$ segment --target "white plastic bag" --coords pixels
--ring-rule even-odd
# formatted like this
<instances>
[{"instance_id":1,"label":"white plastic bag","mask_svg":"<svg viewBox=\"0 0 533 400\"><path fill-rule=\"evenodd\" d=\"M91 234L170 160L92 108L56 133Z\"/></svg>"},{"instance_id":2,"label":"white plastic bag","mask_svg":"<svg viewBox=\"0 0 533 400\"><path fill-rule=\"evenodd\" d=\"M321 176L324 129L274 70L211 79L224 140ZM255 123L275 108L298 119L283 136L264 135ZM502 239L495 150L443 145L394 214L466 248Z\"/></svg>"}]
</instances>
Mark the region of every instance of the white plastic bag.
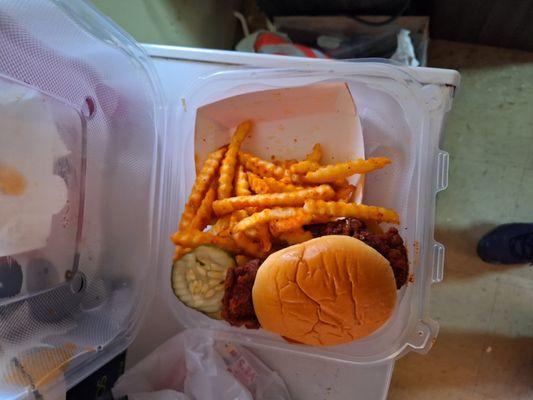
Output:
<instances>
[{"instance_id":1,"label":"white plastic bag","mask_svg":"<svg viewBox=\"0 0 533 400\"><path fill-rule=\"evenodd\" d=\"M420 65L420 62L416 58L412 40L410 36L410 31L405 29L401 29L397 36L397 48L395 52L391 57L391 59L399 62L404 65L415 67Z\"/></svg>"},{"instance_id":2,"label":"white plastic bag","mask_svg":"<svg viewBox=\"0 0 533 400\"><path fill-rule=\"evenodd\" d=\"M129 400L269 400L290 400L290 396L283 380L266 366L255 356L243 347L229 343L215 341L211 333L201 330L186 330L167 341L134 367L126 372L119 380L113 389L113 396L118 399L127 395Z\"/></svg>"}]
</instances>

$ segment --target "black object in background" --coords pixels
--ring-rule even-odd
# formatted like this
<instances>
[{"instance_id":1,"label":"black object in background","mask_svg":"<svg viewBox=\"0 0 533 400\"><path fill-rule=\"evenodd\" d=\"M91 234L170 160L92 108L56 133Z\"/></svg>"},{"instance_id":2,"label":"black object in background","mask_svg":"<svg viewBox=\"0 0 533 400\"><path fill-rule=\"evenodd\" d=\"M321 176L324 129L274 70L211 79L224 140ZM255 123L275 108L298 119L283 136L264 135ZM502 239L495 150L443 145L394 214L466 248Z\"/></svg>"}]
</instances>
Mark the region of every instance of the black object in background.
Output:
<instances>
[{"instance_id":1,"label":"black object in background","mask_svg":"<svg viewBox=\"0 0 533 400\"><path fill-rule=\"evenodd\" d=\"M15 296L20 293L22 286L23 279L23 275L21 267L16 260L10 257L0 257L0 299Z\"/></svg>"},{"instance_id":2,"label":"black object in background","mask_svg":"<svg viewBox=\"0 0 533 400\"><path fill-rule=\"evenodd\" d=\"M120 376L124 373L126 356L126 350L98 370L67 392L66 400L112 400L111 389Z\"/></svg>"},{"instance_id":3,"label":"black object in background","mask_svg":"<svg viewBox=\"0 0 533 400\"><path fill-rule=\"evenodd\" d=\"M533 51L533 0L444 0L433 0L430 15L431 20L430 27L431 38L443 39Z\"/></svg>"},{"instance_id":4,"label":"black object in background","mask_svg":"<svg viewBox=\"0 0 533 400\"><path fill-rule=\"evenodd\" d=\"M425 15L430 16L430 37L436 39L443 39L519 49L533 51L533 0L410 0L409 5L401 15ZM404 0L256 0L257 4L272 20L274 16L315 15L343 15L351 17L363 15L396 15L405 4Z\"/></svg>"},{"instance_id":5,"label":"black object in background","mask_svg":"<svg viewBox=\"0 0 533 400\"><path fill-rule=\"evenodd\" d=\"M282 32L288 35L293 42L317 48L329 56L336 59L349 59L365 57L375 57L390 58L397 48L397 35L400 30L399 26L395 24L390 24L386 26L370 26L345 17L327 16L319 16L309 17L280 17L274 19L274 25Z\"/></svg>"},{"instance_id":6,"label":"black object in background","mask_svg":"<svg viewBox=\"0 0 533 400\"><path fill-rule=\"evenodd\" d=\"M424 0L413 1L399 0L330 0L326 1L322 0L256 0L258 5L267 15L271 19L275 16L304 15L344 15L352 17L358 15L395 15L407 4L408 6L404 13L406 15L424 15L428 13L427 2Z\"/></svg>"}]
</instances>

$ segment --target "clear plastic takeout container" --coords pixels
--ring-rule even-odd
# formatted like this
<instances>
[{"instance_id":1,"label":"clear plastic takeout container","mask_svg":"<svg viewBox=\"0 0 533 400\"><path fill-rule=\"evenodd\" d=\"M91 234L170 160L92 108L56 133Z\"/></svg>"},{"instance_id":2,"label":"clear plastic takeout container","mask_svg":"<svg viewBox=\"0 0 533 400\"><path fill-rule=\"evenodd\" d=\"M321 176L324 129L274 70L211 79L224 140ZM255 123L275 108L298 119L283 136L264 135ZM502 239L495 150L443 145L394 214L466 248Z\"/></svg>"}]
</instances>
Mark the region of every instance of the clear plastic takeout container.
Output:
<instances>
[{"instance_id":1,"label":"clear plastic takeout container","mask_svg":"<svg viewBox=\"0 0 533 400\"><path fill-rule=\"evenodd\" d=\"M448 155L437 148L443 119L451 105L450 98L439 94L438 85L423 81L415 70L381 63L331 63L331 67L304 71L292 69L238 69L197 75L187 90L166 99L148 56L129 36L83 1L49 0L0 1L0 83L7 82L41 99L65 148L50 154L51 178L65 187L64 196L58 199L60 211L54 210L45 244L5 254L23 266L22 291L14 297L0 298L0 397L8 399L38 398L42 393L69 388L131 344L149 300L154 296L157 276L174 315L185 326L211 330L219 338L254 346L275 348L345 362L365 365L393 360L409 349L427 352L437 334L438 326L428 315L430 285L442 279L443 247L434 241L435 194L446 187ZM373 336L341 346L320 348L287 343L278 336L264 331L230 327L182 305L172 292L170 281L173 246L168 237L174 232L195 177L195 154L217 146L207 140L202 151L196 128L203 118L216 122L215 137L222 140L241 119L254 119L258 126L276 128L272 134L285 136L272 150L263 147L264 142L250 142L247 149L266 157L273 150L279 158L302 157L318 139L324 144L329 158L350 159L352 155L387 156L394 162L389 167L366 176L364 184L363 202L397 209L402 221L400 231L408 249L413 281L400 291L397 308L391 320ZM304 110L294 100L291 110L274 112L273 97L297 93L320 93L315 104ZM290 119L313 120L313 135ZM336 108L323 102L323 95L329 99L344 98L335 119ZM267 102L260 107L243 106L250 97L258 101L258 96ZM225 108L237 96L244 96L231 115ZM46 276L47 281L35 288L35 271ZM30 111L20 113L19 122L24 122ZM346 107L346 90L350 96L350 106Z\"/></svg>"},{"instance_id":2,"label":"clear plastic takeout container","mask_svg":"<svg viewBox=\"0 0 533 400\"><path fill-rule=\"evenodd\" d=\"M327 109L321 114L312 109L277 114L275 110L282 96L287 95L286 103L290 104L292 97L283 89L296 87L310 96L319 88L346 85L356 105L353 121L361 120L365 157L387 156L392 160L392 165L365 176L363 203L396 209L402 221L399 230L409 254L411 282L400 290L396 310L387 324L369 337L340 346L316 347L288 343L278 335L259 330L232 327L225 322L212 319L182 304L174 295L169 285L166 289L176 316L185 326L214 330L223 338L254 346L273 347L356 364L369 364L390 361L410 349L422 352L429 350L438 331L438 324L428 315L428 298L430 285L442 272L442 246L433 239L436 193L445 187L442 177L447 175L446 154L438 149L439 126L434 125L433 115L449 105L438 103L433 91L419 82L405 70L387 64L373 63L354 64L345 71L317 72L286 70L239 70L220 72L202 77L183 94L185 104L174 122L182 134L168 148L170 155L179 166L169 179L171 189L178 201L163 205L163 221L171 221L171 228L176 226L195 177L195 155L201 162L206 153L227 142L235 125L246 118L259 122L258 139L243 143L244 149L267 158L272 153L282 159L303 157L318 140L324 145L327 158L339 153L339 161L356 157L359 152L354 132L341 124L345 129L326 131L332 118ZM311 118L318 133L300 129L299 118ZM170 265L172 250L162 242L162 254L169 254L164 264ZM265 91L260 100L262 108L254 106L260 91ZM277 135L285 136L280 144L272 137ZM206 122L205 114L210 112L212 118ZM271 114L264 110L274 110Z\"/></svg>"}]
</instances>

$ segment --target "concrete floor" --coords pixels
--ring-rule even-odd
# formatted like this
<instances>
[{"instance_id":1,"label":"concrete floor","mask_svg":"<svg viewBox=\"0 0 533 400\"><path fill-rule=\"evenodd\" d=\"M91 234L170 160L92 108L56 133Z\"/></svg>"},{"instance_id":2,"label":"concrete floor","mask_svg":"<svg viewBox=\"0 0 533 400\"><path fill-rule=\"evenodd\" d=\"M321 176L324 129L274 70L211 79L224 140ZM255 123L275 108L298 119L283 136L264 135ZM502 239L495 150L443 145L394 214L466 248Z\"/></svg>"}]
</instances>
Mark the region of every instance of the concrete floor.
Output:
<instances>
[{"instance_id":1,"label":"concrete floor","mask_svg":"<svg viewBox=\"0 0 533 400\"><path fill-rule=\"evenodd\" d=\"M447 124L443 146L452 155L448 190L440 194L438 201L436 238L446 246L445 281L434 287L431 296L432 315L440 322L441 330L435 346L427 356L411 353L397 362L389 394L390 400L447 399L533 399L533 267L526 265L504 267L485 264L475 256L475 248L478 238L492 226L510 221L533 222L533 53L432 40L430 47L430 66L458 69L462 76L462 83Z\"/></svg>"}]
</instances>

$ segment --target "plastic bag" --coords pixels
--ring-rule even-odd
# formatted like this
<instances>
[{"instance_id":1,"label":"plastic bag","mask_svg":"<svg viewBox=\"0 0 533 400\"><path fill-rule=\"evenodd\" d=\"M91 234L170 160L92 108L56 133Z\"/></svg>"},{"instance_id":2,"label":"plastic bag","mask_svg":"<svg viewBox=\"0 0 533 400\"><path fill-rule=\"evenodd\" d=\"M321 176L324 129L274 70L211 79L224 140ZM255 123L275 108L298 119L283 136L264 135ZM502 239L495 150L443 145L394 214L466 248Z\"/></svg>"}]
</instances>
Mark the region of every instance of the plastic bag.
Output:
<instances>
[{"instance_id":1,"label":"plastic bag","mask_svg":"<svg viewBox=\"0 0 533 400\"><path fill-rule=\"evenodd\" d=\"M129 400L248 400L291 399L283 381L276 372L272 371L255 356L243 347L230 343L216 341L211 333L200 330L186 330L167 341L122 376L113 389L113 396L117 399L127 395Z\"/></svg>"},{"instance_id":2,"label":"plastic bag","mask_svg":"<svg viewBox=\"0 0 533 400\"><path fill-rule=\"evenodd\" d=\"M405 29L401 29L397 36L397 48L395 52L390 58L399 62L404 65L415 67L420 65L419 61L416 58L412 40L410 36L410 31Z\"/></svg>"}]
</instances>

